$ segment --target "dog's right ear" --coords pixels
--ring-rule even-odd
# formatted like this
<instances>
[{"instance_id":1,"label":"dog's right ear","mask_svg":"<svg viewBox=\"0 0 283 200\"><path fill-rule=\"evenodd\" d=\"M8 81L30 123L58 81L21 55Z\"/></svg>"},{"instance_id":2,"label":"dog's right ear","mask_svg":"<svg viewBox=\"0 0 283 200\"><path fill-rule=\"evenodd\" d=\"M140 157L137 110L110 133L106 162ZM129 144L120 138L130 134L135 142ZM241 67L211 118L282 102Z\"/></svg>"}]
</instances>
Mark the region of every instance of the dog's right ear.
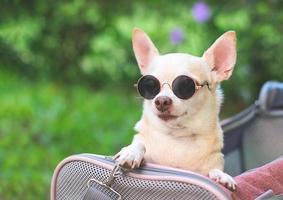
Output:
<instances>
[{"instance_id":1,"label":"dog's right ear","mask_svg":"<svg viewBox=\"0 0 283 200\"><path fill-rule=\"evenodd\" d=\"M153 58L159 55L158 51L149 37L145 32L138 28L134 28L133 30L132 37L132 41L134 53L138 64L142 75L147 74L149 64L150 64Z\"/></svg>"}]
</instances>

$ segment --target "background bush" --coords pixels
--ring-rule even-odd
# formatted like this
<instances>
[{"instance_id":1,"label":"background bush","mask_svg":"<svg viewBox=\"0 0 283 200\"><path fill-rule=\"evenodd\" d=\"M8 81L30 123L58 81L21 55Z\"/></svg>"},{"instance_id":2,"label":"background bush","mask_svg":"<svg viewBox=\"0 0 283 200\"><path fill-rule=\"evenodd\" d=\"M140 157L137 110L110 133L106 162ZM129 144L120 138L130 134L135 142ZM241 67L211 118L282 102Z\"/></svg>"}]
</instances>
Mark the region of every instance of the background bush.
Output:
<instances>
[{"instance_id":1,"label":"background bush","mask_svg":"<svg viewBox=\"0 0 283 200\"><path fill-rule=\"evenodd\" d=\"M133 132L132 127L139 118L141 111L141 102L132 86L140 75L131 49L131 34L133 27L140 27L148 33L162 53L175 52L185 52L200 56L223 32L234 29L237 33L238 60L232 78L222 84L225 94L225 103L223 108L222 117L226 117L240 111L255 100L262 84L269 79L283 81L282 55L283 43L282 37L283 33L283 2L274 0L270 1L215 1L161 1L99 0L95 1L87 0L52 1L34 0L21 1L15 0L3 0L0 7L0 158L0 199L49 199L49 184L53 170L58 162L68 155L83 152L106 154L113 154L122 146L130 142ZM174 39L174 34L179 35L179 40ZM195 7L203 4L200 11Z\"/></svg>"}]
</instances>

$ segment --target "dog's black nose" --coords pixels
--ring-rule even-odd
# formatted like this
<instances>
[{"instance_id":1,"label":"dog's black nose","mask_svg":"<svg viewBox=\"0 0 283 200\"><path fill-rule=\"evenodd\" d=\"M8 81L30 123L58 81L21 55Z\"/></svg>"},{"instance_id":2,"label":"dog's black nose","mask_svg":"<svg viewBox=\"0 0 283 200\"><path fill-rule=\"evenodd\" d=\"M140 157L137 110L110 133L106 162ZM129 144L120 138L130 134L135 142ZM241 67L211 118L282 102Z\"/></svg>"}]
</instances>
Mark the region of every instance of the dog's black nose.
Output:
<instances>
[{"instance_id":1,"label":"dog's black nose","mask_svg":"<svg viewBox=\"0 0 283 200\"><path fill-rule=\"evenodd\" d=\"M166 96L160 96L158 97L157 97L155 101L155 105L157 109L158 110L162 112L168 111L172 104L172 99Z\"/></svg>"}]
</instances>

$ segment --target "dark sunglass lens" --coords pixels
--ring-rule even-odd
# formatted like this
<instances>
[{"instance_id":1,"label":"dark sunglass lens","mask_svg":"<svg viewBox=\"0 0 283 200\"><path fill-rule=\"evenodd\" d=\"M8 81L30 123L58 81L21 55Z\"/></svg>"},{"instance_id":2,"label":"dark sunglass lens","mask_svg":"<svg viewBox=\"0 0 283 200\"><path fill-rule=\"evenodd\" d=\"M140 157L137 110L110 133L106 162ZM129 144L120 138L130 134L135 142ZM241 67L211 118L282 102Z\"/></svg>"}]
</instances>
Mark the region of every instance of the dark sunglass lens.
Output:
<instances>
[{"instance_id":1,"label":"dark sunglass lens","mask_svg":"<svg viewBox=\"0 0 283 200\"><path fill-rule=\"evenodd\" d=\"M150 75L146 75L141 78L138 83L138 90L141 96L145 98L146 99L152 99L159 93L160 89L160 85L159 81L155 77Z\"/></svg>"},{"instance_id":2,"label":"dark sunglass lens","mask_svg":"<svg viewBox=\"0 0 283 200\"><path fill-rule=\"evenodd\" d=\"M195 84L193 80L189 77L184 75L180 76L179 76L173 81L172 85L172 89L174 93L178 98L183 99L188 99L193 96L193 95L195 92Z\"/></svg>"}]
</instances>

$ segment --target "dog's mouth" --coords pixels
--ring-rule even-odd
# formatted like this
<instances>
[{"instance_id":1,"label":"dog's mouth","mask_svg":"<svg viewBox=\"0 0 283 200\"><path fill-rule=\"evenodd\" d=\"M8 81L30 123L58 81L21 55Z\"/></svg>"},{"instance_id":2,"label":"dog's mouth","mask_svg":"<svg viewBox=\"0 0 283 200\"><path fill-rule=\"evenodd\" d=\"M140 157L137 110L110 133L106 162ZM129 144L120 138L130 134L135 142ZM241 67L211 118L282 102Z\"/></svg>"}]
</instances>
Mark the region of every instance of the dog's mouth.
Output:
<instances>
[{"instance_id":1,"label":"dog's mouth","mask_svg":"<svg viewBox=\"0 0 283 200\"><path fill-rule=\"evenodd\" d=\"M159 114L158 117L163 120L165 121L177 119L179 117L174 115L168 114Z\"/></svg>"},{"instance_id":2,"label":"dog's mouth","mask_svg":"<svg viewBox=\"0 0 283 200\"><path fill-rule=\"evenodd\" d=\"M158 117L163 120L165 121L174 120L178 118L186 115L188 113L186 112L185 112L179 116L174 115L167 113L162 113L158 114Z\"/></svg>"}]
</instances>

